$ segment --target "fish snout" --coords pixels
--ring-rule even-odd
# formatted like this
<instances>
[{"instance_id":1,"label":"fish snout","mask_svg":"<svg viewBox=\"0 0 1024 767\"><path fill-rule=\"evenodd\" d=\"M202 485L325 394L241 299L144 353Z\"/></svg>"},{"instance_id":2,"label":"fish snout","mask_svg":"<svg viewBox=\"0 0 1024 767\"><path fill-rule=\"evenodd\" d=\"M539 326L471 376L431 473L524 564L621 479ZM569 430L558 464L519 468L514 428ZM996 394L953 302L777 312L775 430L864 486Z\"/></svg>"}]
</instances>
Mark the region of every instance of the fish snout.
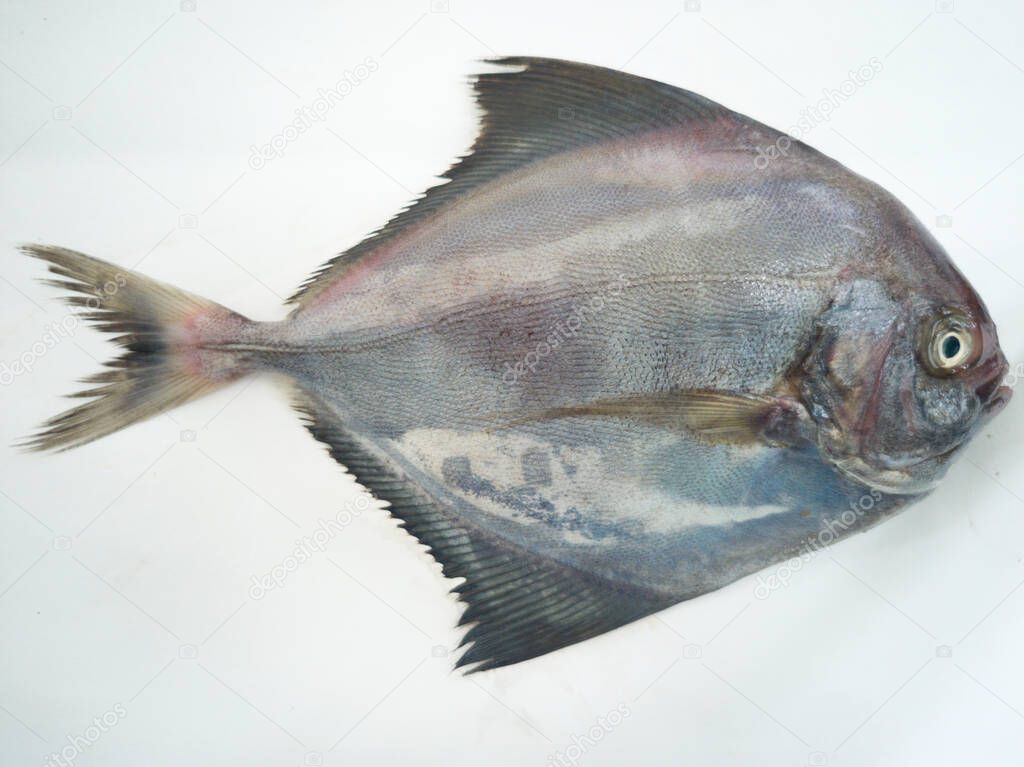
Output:
<instances>
[{"instance_id":1,"label":"fish snout","mask_svg":"<svg viewBox=\"0 0 1024 767\"><path fill-rule=\"evenodd\" d=\"M1009 370L1009 366L1004 356L1000 354L985 366L984 376L974 389L986 415L994 415L1002 410L1011 399L1013 392L1012 388L1002 383Z\"/></svg>"},{"instance_id":2,"label":"fish snout","mask_svg":"<svg viewBox=\"0 0 1024 767\"><path fill-rule=\"evenodd\" d=\"M986 416L993 416L1002 411L1012 398L1013 390L1010 386L1000 385L989 395L987 399L982 399L983 407L983 411Z\"/></svg>"}]
</instances>

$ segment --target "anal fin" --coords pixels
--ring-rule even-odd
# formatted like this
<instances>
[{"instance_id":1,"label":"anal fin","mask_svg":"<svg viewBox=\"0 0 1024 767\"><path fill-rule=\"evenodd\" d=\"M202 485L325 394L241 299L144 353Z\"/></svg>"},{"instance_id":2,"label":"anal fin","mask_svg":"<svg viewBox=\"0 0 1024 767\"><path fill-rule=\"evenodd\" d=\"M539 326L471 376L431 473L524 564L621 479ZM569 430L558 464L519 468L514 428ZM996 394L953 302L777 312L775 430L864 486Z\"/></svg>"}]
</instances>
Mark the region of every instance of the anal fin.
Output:
<instances>
[{"instance_id":1,"label":"anal fin","mask_svg":"<svg viewBox=\"0 0 1024 767\"><path fill-rule=\"evenodd\" d=\"M387 454L349 432L331 407L315 396L300 391L296 404L313 436L328 446L330 454L378 498L390 502L390 513L423 544L441 565L445 577L466 579L452 589L467 606L458 625L471 625L459 646L468 646L455 664L472 672L495 668L527 660L601 634L665 608L676 600L611 581L538 555L468 522L449 501L434 498L413 481Z\"/></svg>"}]
</instances>

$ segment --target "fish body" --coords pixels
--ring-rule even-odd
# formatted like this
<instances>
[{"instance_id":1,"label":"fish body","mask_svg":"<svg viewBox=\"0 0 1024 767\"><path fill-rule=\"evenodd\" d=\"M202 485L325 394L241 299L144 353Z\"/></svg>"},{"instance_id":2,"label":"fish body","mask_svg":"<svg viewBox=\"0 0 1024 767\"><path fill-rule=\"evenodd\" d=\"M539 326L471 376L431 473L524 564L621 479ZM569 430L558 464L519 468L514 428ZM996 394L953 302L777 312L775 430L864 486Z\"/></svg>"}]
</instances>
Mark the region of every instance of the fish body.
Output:
<instances>
[{"instance_id":1,"label":"fish body","mask_svg":"<svg viewBox=\"0 0 1024 767\"><path fill-rule=\"evenodd\" d=\"M118 274L127 286L91 308L94 320L126 335L127 361L100 375L94 401L53 420L32 444L45 449L80 444L243 374L267 370L289 376L310 431L424 543L460 585L469 648L458 663L481 669L517 662L585 639L876 523L932 490L960 448L1010 397L1001 380L1007 368L986 308L939 245L905 207L883 189L797 141L770 165L756 161L782 134L688 91L596 67L543 59L505 59L508 70L479 76L476 95L485 115L481 137L448 179L379 231L323 268L296 294L293 314L281 323L255 323L208 302L68 250L29 248L83 295ZM164 382L162 402L137 381Z\"/></svg>"}]
</instances>

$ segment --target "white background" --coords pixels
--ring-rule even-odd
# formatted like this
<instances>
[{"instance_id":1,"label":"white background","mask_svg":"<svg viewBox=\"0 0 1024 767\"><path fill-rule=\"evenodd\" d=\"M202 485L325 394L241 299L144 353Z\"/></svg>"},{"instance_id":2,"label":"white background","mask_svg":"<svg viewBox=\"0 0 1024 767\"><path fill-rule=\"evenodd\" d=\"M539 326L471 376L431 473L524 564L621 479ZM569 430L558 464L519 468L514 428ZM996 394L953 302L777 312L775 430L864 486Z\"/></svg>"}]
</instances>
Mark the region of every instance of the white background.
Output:
<instances>
[{"instance_id":1,"label":"white background","mask_svg":"<svg viewBox=\"0 0 1024 767\"><path fill-rule=\"evenodd\" d=\"M244 381L199 402L74 452L50 457L3 448L0 470L0 764L37 765L118 705L125 715L73 758L76 765L545 764L665 764L854 765L1018 764L1024 748L1024 490L1021 403L1013 403L969 449L935 495L894 520L803 564L786 587L758 600L754 577L606 636L519 666L467 678L451 671L459 610L437 565L382 512L370 509L262 600L249 596L251 580L283 562L297 540L357 498L360 492L303 430L276 381ZM281 318L284 298L320 263L385 221L469 145L476 129L466 78L488 54L549 55L611 66L690 88L784 130L874 56L883 68L804 139L897 193L935 233L989 304L1011 364L1024 361L1024 264L1020 261L1024 92L1024 8L1017 2L829 2L716 2L688 11L678 2L356 3L200 2L182 13L177 3L127 0L100 4L5 2L0 17L0 364L29 361L31 371L3 377L0 442L8 446L65 405L60 398L111 353L99 334L80 326L50 346L44 340L69 315L14 244L33 241L67 245L173 282L258 319ZM260 171L249 166L250 147L268 142L307 104L370 56L379 69ZM621 705L629 714L607 733L597 723ZM601 737L574 747L596 725Z\"/></svg>"}]
</instances>

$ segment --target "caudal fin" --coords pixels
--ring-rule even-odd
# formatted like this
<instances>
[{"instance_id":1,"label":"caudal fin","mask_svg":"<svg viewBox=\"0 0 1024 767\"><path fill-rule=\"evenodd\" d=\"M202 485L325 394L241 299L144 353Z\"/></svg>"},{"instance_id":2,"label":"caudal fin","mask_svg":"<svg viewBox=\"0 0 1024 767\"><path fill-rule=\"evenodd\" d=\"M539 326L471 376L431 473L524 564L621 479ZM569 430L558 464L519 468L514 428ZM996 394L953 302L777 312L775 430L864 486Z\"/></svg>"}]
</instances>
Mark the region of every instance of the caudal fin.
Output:
<instances>
[{"instance_id":1,"label":"caudal fin","mask_svg":"<svg viewBox=\"0 0 1024 767\"><path fill-rule=\"evenodd\" d=\"M88 402L63 412L43 424L39 431L22 444L32 450L62 450L82 445L198 397L247 372L242 357L219 346L240 338L245 328L254 325L249 320L217 304L126 269L68 249L29 244L20 248L28 255L49 262L49 271L61 278L43 282L72 292L64 300L82 310L79 316L116 335L114 341L125 348L124 353L106 363L107 369L82 380L94 386L70 396L88 398Z\"/></svg>"}]
</instances>

